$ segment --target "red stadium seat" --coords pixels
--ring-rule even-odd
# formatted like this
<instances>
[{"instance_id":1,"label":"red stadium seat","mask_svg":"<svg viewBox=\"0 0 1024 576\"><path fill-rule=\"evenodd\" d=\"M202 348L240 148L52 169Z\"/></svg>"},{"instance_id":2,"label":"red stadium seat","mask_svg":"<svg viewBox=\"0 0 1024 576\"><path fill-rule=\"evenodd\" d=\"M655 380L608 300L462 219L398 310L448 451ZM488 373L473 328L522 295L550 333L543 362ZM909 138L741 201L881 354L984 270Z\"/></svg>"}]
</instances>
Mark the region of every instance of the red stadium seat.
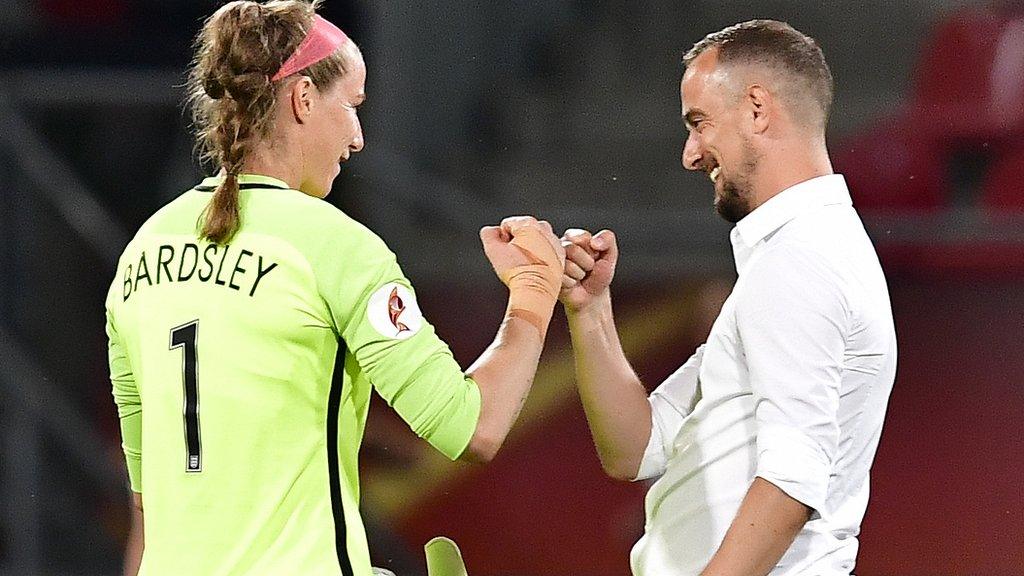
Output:
<instances>
[{"instance_id":1,"label":"red stadium seat","mask_svg":"<svg viewBox=\"0 0 1024 576\"><path fill-rule=\"evenodd\" d=\"M48 22L54 25L77 30L99 27L107 27L122 24L127 16L129 7L127 0L38 0L38 8Z\"/></svg>"},{"instance_id":2,"label":"red stadium seat","mask_svg":"<svg viewBox=\"0 0 1024 576\"><path fill-rule=\"evenodd\" d=\"M1024 16L992 11L965 11L958 13L940 25L931 37L919 62L915 75L915 87L911 105L911 114L937 137L960 141L1004 140L1024 133Z\"/></svg>"},{"instance_id":3,"label":"red stadium seat","mask_svg":"<svg viewBox=\"0 0 1024 576\"><path fill-rule=\"evenodd\" d=\"M965 151L977 150L986 155L998 156L1024 136L1024 14L986 10L962 10L939 25L927 43L915 70L914 89L906 108L896 117L881 121L877 126L851 138L832 151L836 170L846 174L856 205L866 211L936 210L947 207L953 194L949 174L957 156ZM1015 194L1006 190L1000 194Z\"/></svg>"},{"instance_id":4,"label":"red stadium seat","mask_svg":"<svg viewBox=\"0 0 1024 576\"><path fill-rule=\"evenodd\" d=\"M879 254L888 271L936 279L963 278L987 278L1004 279L1024 277L1024 242L1010 237L997 236L967 240L937 239L931 244L890 242L879 245ZM1009 215L1024 215L1024 147L1016 147L1011 153L1000 156L989 166L981 185L980 204L990 216ZM999 222L994 218L992 224Z\"/></svg>"},{"instance_id":5,"label":"red stadium seat","mask_svg":"<svg viewBox=\"0 0 1024 576\"><path fill-rule=\"evenodd\" d=\"M856 207L863 211L932 211L943 207L946 203L950 187L943 164L944 154L929 139L922 137L922 132L904 120L889 119L833 148L831 154L835 170L845 175Z\"/></svg>"},{"instance_id":6,"label":"red stadium seat","mask_svg":"<svg viewBox=\"0 0 1024 576\"><path fill-rule=\"evenodd\" d=\"M1024 212L1024 147L1016 149L1008 155L1001 158L990 167L984 180L982 192L982 206L991 213L1019 213Z\"/></svg>"}]
</instances>

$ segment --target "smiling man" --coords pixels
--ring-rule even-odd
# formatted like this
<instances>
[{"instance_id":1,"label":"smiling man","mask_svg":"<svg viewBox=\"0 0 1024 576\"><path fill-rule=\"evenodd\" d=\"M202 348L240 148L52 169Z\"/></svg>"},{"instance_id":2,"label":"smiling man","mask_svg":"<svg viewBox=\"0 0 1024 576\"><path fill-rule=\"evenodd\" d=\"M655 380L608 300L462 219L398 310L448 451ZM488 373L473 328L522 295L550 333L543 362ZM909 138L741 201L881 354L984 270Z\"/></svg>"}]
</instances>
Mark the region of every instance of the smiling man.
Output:
<instances>
[{"instance_id":1,"label":"smiling man","mask_svg":"<svg viewBox=\"0 0 1024 576\"><path fill-rule=\"evenodd\" d=\"M624 356L614 326L609 288L618 256L614 233L570 230L562 239L568 255L561 296L570 324L580 394L602 463L609 475L626 481L659 477L647 494L645 534L632 550L631 566L635 575L835 576L851 574L857 556L859 527L868 503L869 470L877 447L896 368L896 343L887 285L873 247L853 206L843 177L833 173L825 145L825 129L832 99L832 75L816 42L784 23L757 19L732 26L702 39L683 58L686 70L681 83L682 112L689 134L681 157L685 169L705 171L713 182L715 211L736 225L731 234L738 279L704 345L649 396Z\"/></svg>"}]
</instances>

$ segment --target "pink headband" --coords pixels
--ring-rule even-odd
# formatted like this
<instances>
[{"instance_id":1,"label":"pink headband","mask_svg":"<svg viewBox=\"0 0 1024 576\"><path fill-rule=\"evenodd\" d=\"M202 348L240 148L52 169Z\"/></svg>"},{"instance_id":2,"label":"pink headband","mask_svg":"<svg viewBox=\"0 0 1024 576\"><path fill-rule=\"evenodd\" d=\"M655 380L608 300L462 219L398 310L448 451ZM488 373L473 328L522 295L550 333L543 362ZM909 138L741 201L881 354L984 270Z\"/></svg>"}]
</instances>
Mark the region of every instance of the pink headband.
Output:
<instances>
[{"instance_id":1,"label":"pink headband","mask_svg":"<svg viewBox=\"0 0 1024 576\"><path fill-rule=\"evenodd\" d=\"M322 60L330 55L349 39L344 32L330 22L316 14L312 28L291 56L285 61L280 69L270 80L274 82L298 72Z\"/></svg>"}]
</instances>

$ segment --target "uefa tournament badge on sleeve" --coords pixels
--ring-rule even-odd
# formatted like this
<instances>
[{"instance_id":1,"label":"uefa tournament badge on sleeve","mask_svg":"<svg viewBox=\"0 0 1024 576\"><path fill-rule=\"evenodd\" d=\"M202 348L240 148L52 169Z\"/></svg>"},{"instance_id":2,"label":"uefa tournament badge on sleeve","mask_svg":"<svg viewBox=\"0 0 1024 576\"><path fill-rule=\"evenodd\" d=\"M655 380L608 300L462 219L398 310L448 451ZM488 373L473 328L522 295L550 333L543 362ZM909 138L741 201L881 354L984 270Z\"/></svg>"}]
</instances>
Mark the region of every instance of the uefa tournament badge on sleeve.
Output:
<instances>
[{"instance_id":1,"label":"uefa tournament badge on sleeve","mask_svg":"<svg viewBox=\"0 0 1024 576\"><path fill-rule=\"evenodd\" d=\"M385 337L392 339L406 339L414 335L421 328L423 320L422 314L412 293L407 287L397 283L388 283L376 290L370 297L367 309L368 319L375 330Z\"/></svg>"}]
</instances>

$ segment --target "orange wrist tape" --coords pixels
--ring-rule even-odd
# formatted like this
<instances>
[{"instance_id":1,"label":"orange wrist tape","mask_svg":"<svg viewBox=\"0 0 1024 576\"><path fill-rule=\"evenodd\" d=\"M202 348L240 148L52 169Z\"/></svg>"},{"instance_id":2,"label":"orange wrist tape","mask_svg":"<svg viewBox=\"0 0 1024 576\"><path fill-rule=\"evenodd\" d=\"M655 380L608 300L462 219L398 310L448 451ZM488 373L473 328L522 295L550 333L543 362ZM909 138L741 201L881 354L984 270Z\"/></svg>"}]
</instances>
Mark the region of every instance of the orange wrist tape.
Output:
<instances>
[{"instance_id":1,"label":"orange wrist tape","mask_svg":"<svg viewBox=\"0 0 1024 576\"><path fill-rule=\"evenodd\" d=\"M536 327L543 338L546 332L560 288L563 268L554 248L539 229L527 227L518 230L510 243L520 249L532 263L511 268L499 275L501 279L509 288L510 292L507 318L517 317L528 321Z\"/></svg>"}]
</instances>

